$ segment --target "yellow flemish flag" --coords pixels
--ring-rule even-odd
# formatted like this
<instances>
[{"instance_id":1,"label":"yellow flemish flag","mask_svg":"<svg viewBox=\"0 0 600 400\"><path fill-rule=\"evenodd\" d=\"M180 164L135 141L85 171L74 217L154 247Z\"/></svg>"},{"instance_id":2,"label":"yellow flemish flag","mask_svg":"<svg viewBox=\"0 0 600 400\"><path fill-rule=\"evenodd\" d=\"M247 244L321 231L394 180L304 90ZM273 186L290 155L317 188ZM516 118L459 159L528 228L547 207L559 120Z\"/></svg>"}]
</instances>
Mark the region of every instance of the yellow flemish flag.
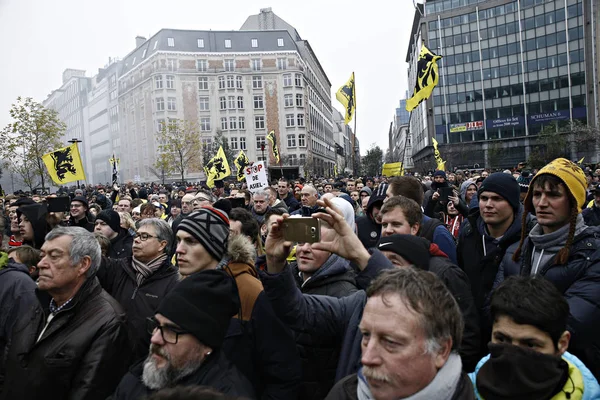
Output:
<instances>
[{"instance_id":1,"label":"yellow flemish flag","mask_svg":"<svg viewBox=\"0 0 600 400\"><path fill-rule=\"evenodd\" d=\"M337 91L336 95L336 99L344 106L345 110L345 122L346 126L354 117L356 106L355 78L353 72L349 80Z\"/></svg>"},{"instance_id":2,"label":"yellow flemish flag","mask_svg":"<svg viewBox=\"0 0 600 400\"><path fill-rule=\"evenodd\" d=\"M277 144L277 140L275 136L275 131L271 130L267 136L268 137L265 138L271 142L271 148L273 155L276 160L277 164L278 163L280 162L280 158Z\"/></svg>"},{"instance_id":3,"label":"yellow flemish flag","mask_svg":"<svg viewBox=\"0 0 600 400\"><path fill-rule=\"evenodd\" d=\"M403 162L397 162L393 163L387 163L383 164L382 175L385 176L391 177L392 176L403 176L404 174L404 169L402 163Z\"/></svg>"},{"instance_id":4,"label":"yellow flemish flag","mask_svg":"<svg viewBox=\"0 0 600 400\"><path fill-rule=\"evenodd\" d=\"M337 165L335 163L333 168L334 172L334 176L337 177L338 173L337 169Z\"/></svg>"},{"instance_id":5,"label":"yellow flemish flag","mask_svg":"<svg viewBox=\"0 0 600 400\"><path fill-rule=\"evenodd\" d=\"M417 62L417 74L415 86L412 97L406 101L406 110L411 111L415 108L424 100L430 97L433 90L438 83L439 79L437 61L443 57L432 53L424 44L422 46L419 58Z\"/></svg>"},{"instance_id":6,"label":"yellow flemish flag","mask_svg":"<svg viewBox=\"0 0 600 400\"><path fill-rule=\"evenodd\" d=\"M583 161L584 161L585 157L582 157L577 163L578 165L582 165Z\"/></svg>"},{"instance_id":7,"label":"yellow flemish flag","mask_svg":"<svg viewBox=\"0 0 600 400\"><path fill-rule=\"evenodd\" d=\"M246 155L243 150L240 150L240 152L236 158L233 160L234 164L237 168L237 181L241 181L245 179L245 175L244 170L249 164L249 161Z\"/></svg>"},{"instance_id":8,"label":"yellow flemish flag","mask_svg":"<svg viewBox=\"0 0 600 400\"><path fill-rule=\"evenodd\" d=\"M205 167L205 171L207 176L207 185L210 189L214 187L214 181L223 179L231 174L230 168L227 160L222 146L220 146L218 151L216 155L207 163Z\"/></svg>"},{"instance_id":9,"label":"yellow flemish flag","mask_svg":"<svg viewBox=\"0 0 600 400\"><path fill-rule=\"evenodd\" d=\"M445 171L445 164L438 149L438 143L436 139L432 138L433 145L434 149L434 157L436 161L437 166L437 170Z\"/></svg>"},{"instance_id":10,"label":"yellow flemish flag","mask_svg":"<svg viewBox=\"0 0 600 400\"><path fill-rule=\"evenodd\" d=\"M53 151L42 156L42 160L46 166L50 176L56 185L61 185L80 180L85 180L85 175L80 155L77 144L73 143L72 145Z\"/></svg>"}]
</instances>

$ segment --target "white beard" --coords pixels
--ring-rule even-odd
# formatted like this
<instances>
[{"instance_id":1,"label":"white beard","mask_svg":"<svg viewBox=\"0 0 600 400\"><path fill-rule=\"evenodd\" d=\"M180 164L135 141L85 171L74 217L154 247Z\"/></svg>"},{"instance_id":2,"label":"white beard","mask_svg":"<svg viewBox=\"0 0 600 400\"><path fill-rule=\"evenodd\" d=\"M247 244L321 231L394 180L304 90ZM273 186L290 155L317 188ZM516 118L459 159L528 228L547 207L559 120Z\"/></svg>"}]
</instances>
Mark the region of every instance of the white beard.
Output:
<instances>
[{"instance_id":1,"label":"white beard","mask_svg":"<svg viewBox=\"0 0 600 400\"><path fill-rule=\"evenodd\" d=\"M167 363L164 367L158 368L151 352L144 364L143 369L142 380L145 386L153 390L158 390L172 386L184 378L194 373L201 365L203 361L190 360L181 368L175 369L171 362L171 357L165 352L161 352L160 355L166 358Z\"/></svg>"}]
</instances>

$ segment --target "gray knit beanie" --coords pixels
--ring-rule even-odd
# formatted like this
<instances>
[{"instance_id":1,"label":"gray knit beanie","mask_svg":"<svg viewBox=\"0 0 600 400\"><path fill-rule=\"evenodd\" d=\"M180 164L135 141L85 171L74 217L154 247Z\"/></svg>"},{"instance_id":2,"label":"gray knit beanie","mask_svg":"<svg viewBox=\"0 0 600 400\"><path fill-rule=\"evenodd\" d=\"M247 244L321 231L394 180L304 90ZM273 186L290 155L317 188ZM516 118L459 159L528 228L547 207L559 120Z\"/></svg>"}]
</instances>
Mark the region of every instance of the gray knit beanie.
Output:
<instances>
[{"instance_id":1,"label":"gray knit beanie","mask_svg":"<svg viewBox=\"0 0 600 400\"><path fill-rule=\"evenodd\" d=\"M230 227L229 222L228 215L221 210L209 206L205 206L198 210L191 213L184 217L178 226L177 231L182 230L188 233L201 243L213 258L219 261L223 258L227 247Z\"/></svg>"}]
</instances>

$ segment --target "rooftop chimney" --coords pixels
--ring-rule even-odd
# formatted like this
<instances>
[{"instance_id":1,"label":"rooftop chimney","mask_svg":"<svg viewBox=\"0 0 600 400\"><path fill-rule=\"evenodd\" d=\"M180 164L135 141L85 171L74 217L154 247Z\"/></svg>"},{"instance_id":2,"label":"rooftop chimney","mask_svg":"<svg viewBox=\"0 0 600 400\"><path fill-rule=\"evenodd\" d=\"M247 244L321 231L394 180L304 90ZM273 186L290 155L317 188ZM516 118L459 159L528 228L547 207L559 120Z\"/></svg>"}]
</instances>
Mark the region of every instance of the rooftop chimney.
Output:
<instances>
[{"instance_id":1,"label":"rooftop chimney","mask_svg":"<svg viewBox=\"0 0 600 400\"><path fill-rule=\"evenodd\" d=\"M140 47L147 39L145 37L141 36L136 36L135 41L136 39L136 48Z\"/></svg>"}]
</instances>

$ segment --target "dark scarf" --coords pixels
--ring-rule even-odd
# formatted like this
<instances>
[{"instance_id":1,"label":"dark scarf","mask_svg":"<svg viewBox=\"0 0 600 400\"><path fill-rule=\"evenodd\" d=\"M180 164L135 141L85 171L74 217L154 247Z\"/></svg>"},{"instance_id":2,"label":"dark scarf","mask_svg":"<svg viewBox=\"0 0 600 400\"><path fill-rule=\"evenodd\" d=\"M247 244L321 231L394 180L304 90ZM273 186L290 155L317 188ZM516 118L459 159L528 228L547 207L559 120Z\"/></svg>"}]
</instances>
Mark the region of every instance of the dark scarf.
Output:
<instances>
[{"instance_id":1,"label":"dark scarf","mask_svg":"<svg viewBox=\"0 0 600 400\"><path fill-rule=\"evenodd\" d=\"M147 263L144 263L136 258L134 255L132 258L132 266L136 273L136 278L138 286L140 286L144 280L149 278L152 274L156 272L167 258L168 256L167 254L163 254Z\"/></svg>"},{"instance_id":2,"label":"dark scarf","mask_svg":"<svg viewBox=\"0 0 600 400\"><path fill-rule=\"evenodd\" d=\"M476 381L477 390L485 400L505 400L550 399L562 390L569 377L569 370L568 363L559 356L548 355L540 353L517 346L502 344L489 344L490 354L489 360L482 366L477 374Z\"/></svg>"}]
</instances>

